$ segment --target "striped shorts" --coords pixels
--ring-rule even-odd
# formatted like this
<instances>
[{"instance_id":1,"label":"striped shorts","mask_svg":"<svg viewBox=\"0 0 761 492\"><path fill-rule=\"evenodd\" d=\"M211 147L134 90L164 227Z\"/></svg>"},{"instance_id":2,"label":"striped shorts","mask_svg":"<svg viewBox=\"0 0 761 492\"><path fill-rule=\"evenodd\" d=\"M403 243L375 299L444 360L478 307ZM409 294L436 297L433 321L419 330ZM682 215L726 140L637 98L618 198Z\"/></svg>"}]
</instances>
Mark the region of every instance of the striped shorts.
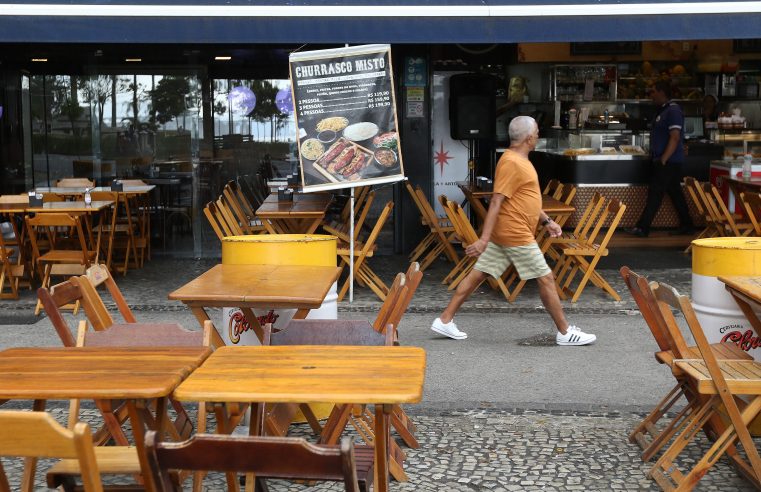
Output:
<instances>
[{"instance_id":1,"label":"striped shorts","mask_svg":"<svg viewBox=\"0 0 761 492\"><path fill-rule=\"evenodd\" d=\"M545 276L552 273L541 251L536 243L520 246L500 246L490 241L485 251L479 256L474 268L495 278L499 278L511 264L514 265L521 280L529 280Z\"/></svg>"}]
</instances>

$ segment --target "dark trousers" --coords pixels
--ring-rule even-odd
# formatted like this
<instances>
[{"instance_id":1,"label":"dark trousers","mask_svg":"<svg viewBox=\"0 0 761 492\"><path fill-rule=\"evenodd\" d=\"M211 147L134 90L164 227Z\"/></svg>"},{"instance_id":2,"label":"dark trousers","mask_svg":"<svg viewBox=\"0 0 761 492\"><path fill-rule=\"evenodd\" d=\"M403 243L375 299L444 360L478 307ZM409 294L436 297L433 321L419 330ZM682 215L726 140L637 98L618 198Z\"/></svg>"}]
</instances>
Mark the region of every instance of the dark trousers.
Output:
<instances>
[{"instance_id":1,"label":"dark trousers","mask_svg":"<svg viewBox=\"0 0 761 492\"><path fill-rule=\"evenodd\" d=\"M669 163L665 165L658 163L651 163L651 178L645 207L639 220L637 226L647 233L653 220L659 209L665 193L669 195L679 217L680 224L682 228L692 227L693 225L681 186L681 163Z\"/></svg>"}]
</instances>

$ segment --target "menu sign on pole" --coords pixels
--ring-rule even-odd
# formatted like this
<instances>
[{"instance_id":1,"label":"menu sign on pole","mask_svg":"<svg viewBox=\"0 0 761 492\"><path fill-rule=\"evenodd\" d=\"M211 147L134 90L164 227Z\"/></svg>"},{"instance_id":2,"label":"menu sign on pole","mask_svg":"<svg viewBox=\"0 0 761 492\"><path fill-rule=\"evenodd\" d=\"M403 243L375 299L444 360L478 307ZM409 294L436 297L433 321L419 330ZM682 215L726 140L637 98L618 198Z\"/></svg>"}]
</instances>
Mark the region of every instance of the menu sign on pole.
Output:
<instances>
[{"instance_id":1,"label":"menu sign on pole","mask_svg":"<svg viewBox=\"0 0 761 492\"><path fill-rule=\"evenodd\" d=\"M335 49L292 53L288 61L293 95L302 181L305 191L312 191L352 187L392 182L404 179L403 165L399 142L390 45L366 45Z\"/></svg>"}]
</instances>

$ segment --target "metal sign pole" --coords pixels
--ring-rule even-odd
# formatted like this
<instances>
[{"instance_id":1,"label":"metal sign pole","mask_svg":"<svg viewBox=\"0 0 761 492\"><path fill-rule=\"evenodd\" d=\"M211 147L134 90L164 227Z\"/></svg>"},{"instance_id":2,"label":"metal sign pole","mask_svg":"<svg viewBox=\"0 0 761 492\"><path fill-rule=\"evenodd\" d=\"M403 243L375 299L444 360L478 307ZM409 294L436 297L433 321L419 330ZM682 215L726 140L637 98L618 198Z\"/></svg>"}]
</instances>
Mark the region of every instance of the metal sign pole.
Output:
<instances>
[{"instance_id":1,"label":"metal sign pole","mask_svg":"<svg viewBox=\"0 0 761 492\"><path fill-rule=\"evenodd\" d=\"M354 268L354 216L355 188L351 186L350 191L350 232L349 236L350 240L350 250L349 281L349 302L353 303Z\"/></svg>"}]
</instances>

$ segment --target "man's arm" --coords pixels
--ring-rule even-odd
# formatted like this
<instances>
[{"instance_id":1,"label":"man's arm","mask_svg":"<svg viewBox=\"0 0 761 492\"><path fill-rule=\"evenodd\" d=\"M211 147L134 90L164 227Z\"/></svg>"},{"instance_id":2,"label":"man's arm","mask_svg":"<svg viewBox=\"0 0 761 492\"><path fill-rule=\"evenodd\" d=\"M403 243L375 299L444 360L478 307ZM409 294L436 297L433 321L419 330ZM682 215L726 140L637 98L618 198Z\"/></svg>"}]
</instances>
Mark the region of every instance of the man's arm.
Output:
<instances>
[{"instance_id":1,"label":"man's arm","mask_svg":"<svg viewBox=\"0 0 761 492\"><path fill-rule=\"evenodd\" d=\"M560 237L562 234L562 228L556 223L543 211L541 211L539 221L540 224L544 225L551 237Z\"/></svg>"},{"instance_id":2,"label":"man's arm","mask_svg":"<svg viewBox=\"0 0 761 492\"><path fill-rule=\"evenodd\" d=\"M466 254L469 256L476 257L483 253L485 250L491 237L499 212L501 206L506 197L499 193L494 193L491 197L488 211L485 219L481 236L477 241L466 247Z\"/></svg>"},{"instance_id":3,"label":"man's arm","mask_svg":"<svg viewBox=\"0 0 761 492\"><path fill-rule=\"evenodd\" d=\"M677 148L680 142L681 138L681 131L678 127L673 129L669 130L669 140L665 149L663 153L660 158L661 163L665 165L671 157Z\"/></svg>"}]
</instances>

